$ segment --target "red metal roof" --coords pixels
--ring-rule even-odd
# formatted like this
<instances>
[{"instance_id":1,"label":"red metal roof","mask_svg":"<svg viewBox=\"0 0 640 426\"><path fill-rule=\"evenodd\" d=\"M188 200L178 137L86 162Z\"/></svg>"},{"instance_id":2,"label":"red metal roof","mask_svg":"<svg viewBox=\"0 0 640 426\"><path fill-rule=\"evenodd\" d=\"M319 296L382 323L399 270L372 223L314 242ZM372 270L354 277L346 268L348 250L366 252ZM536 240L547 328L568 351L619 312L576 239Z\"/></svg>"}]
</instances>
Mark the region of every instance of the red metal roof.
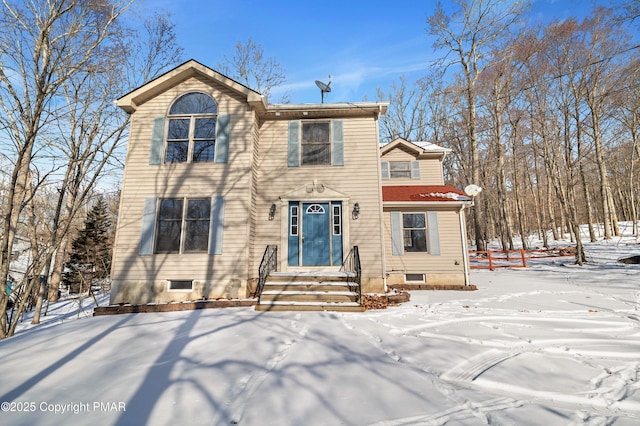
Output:
<instances>
[{"instance_id":1,"label":"red metal roof","mask_svg":"<svg viewBox=\"0 0 640 426\"><path fill-rule=\"evenodd\" d=\"M471 198L461 191L450 185L431 185L427 186L382 186L383 201L386 202L443 202L466 201L471 201Z\"/></svg>"}]
</instances>

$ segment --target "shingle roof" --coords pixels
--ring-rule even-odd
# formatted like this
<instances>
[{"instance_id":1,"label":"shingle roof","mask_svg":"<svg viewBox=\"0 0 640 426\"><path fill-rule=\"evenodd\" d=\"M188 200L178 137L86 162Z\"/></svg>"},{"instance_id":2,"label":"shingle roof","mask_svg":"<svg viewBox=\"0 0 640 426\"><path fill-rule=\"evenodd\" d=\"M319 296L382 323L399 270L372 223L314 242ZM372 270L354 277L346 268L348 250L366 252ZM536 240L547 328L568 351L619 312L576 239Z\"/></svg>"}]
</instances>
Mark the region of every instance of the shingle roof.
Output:
<instances>
[{"instance_id":1,"label":"shingle roof","mask_svg":"<svg viewBox=\"0 0 640 426\"><path fill-rule=\"evenodd\" d=\"M461 191L450 185L430 185L426 186L382 186L383 202L427 202L432 201L443 202L466 201L471 201L471 197L468 196Z\"/></svg>"}]
</instances>

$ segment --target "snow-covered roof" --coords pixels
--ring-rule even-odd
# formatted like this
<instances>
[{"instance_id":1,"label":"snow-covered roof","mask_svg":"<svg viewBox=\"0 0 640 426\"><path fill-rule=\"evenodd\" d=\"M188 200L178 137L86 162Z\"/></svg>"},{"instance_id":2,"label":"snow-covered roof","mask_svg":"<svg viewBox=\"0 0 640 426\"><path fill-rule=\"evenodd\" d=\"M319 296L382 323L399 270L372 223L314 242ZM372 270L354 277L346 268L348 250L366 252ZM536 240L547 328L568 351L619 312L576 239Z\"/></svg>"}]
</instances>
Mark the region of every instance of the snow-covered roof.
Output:
<instances>
[{"instance_id":1,"label":"snow-covered roof","mask_svg":"<svg viewBox=\"0 0 640 426\"><path fill-rule=\"evenodd\" d=\"M389 143L381 145L381 153L382 155L398 147L414 153L414 155L429 154L439 154L444 157L447 154L452 151L452 150L427 141L408 141L402 138L398 138Z\"/></svg>"},{"instance_id":2,"label":"snow-covered roof","mask_svg":"<svg viewBox=\"0 0 640 426\"><path fill-rule=\"evenodd\" d=\"M450 148L445 148L436 144L430 142L424 141L410 141L410 144L411 143L418 146L424 150L424 151L433 152L443 152L447 153L452 151Z\"/></svg>"}]
</instances>

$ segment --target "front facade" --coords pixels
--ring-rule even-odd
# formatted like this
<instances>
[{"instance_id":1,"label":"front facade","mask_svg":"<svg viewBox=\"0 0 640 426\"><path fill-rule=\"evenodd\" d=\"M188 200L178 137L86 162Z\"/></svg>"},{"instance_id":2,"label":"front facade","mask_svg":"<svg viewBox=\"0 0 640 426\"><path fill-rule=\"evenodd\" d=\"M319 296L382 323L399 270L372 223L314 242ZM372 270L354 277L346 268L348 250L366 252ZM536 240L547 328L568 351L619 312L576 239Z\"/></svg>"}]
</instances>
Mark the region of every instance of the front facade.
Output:
<instances>
[{"instance_id":1,"label":"front facade","mask_svg":"<svg viewBox=\"0 0 640 426\"><path fill-rule=\"evenodd\" d=\"M390 244L383 205L383 176L378 141L378 117L386 112L387 104L378 102L288 105L269 105L261 95L194 61L190 61L117 100L118 105L131 115L130 137L124 175L113 262L111 303L154 303L206 299L241 299L250 297L255 290L259 265L267 246L278 246L277 270L293 272L338 271L352 248L358 245L362 267L362 291L370 293L384 291L388 272L386 247Z\"/></svg>"}]
</instances>

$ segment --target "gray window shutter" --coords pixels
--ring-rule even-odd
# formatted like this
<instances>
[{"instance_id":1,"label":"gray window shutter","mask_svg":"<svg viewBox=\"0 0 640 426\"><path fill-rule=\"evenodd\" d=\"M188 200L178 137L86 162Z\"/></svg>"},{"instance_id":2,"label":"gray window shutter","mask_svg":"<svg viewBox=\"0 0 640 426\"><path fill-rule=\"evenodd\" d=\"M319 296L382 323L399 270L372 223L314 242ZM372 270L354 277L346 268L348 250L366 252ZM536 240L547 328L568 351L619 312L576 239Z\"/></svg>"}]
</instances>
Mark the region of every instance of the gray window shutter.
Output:
<instances>
[{"instance_id":1,"label":"gray window shutter","mask_svg":"<svg viewBox=\"0 0 640 426\"><path fill-rule=\"evenodd\" d=\"M402 255L404 251L404 241L402 223L402 216L401 212L391 212L391 229L392 255L397 256Z\"/></svg>"},{"instance_id":2,"label":"gray window shutter","mask_svg":"<svg viewBox=\"0 0 640 426\"><path fill-rule=\"evenodd\" d=\"M420 179L420 161L412 161L411 164L411 179Z\"/></svg>"},{"instance_id":3,"label":"gray window shutter","mask_svg":"<svg viewBox=\"0 0 640 426\"><path fill-rule=\"evenodd\" d=\"M290 121L288 129L288 167L298 167L300 162L300 140L299 136L300 132L300 121Z\"/></svg>"},{"instance_id":4,"label":"gray window shutter","mask_svg":"<svg viewBox=\"0 0 640 426\"><path fill-rule=\"evenodd\" d=\"M149 164L154 165L161 164L162 156L162 152L164 136L165 117L155 117L153 126L149 160Z\"/></svg>"},{"instance_id":5,"label":"gray window shutter","mask_svg":"<svg viewBox=\"0 0 640 426\"><path fill-rule=\"evenodd\" d=\"M219 163L227 163L228 161L229 144L230 124L230 114L221 114L217 116L216 129L215 151L214 162Z\"/></svg>"},{"instance_id":6,"label":"gray window shutter","mask_svg":"<svg viewBox=\"0 0 640 426\"><path fill-rule=\"evenodd\" d=\"M438 222L438 215L436 211L427 212L428 216L429 245L428 251L432 255L440 255L439 231Z\"/></svg>"},{"instance_id":7,"label":"gray window shutter","mask_svg":"<svg viewBox=\"0 0 640 426\"><path fill-rule=\"evenodd\" d=\"M151 255L153 254L155 230L156 208L157 203L155 198L146 198L144 204L144 208L143 212L141 234L139 246L139 255Z\"/></svg>"},{"instance_id":8,"label":"gray window shutter","mask_svg":"<svg viewBox=\"0 0 640 426\"><path fill-rule=\"evenodd\" d=\"M344 166L344 149L343 126L343 120L332 120L332 145L331 149L332 157L332 166Z\"/></svg>"},{"instance_id":9,"label":"gray window shutter","mask_svg":"<svg viewBox=\"0 0 640 426\"><path fill-rule=\"evenodd\" d=\"M225 199L221 195L212 197L210 230L209 254L222 254L222 248L224 228L224 213Z\"/></svg>"},{"instance_id":10,"label":"gray window shutter","mask_svg":"<svg viewBox=\"0 0 640 426\"><path fill-rule=\"evenodd\" d=\"M390 179L389 166L389 162L385 161L384 161L382 162L381 163L381 170L382 180L388 180Z\"/></svg>"}]
</instances>

